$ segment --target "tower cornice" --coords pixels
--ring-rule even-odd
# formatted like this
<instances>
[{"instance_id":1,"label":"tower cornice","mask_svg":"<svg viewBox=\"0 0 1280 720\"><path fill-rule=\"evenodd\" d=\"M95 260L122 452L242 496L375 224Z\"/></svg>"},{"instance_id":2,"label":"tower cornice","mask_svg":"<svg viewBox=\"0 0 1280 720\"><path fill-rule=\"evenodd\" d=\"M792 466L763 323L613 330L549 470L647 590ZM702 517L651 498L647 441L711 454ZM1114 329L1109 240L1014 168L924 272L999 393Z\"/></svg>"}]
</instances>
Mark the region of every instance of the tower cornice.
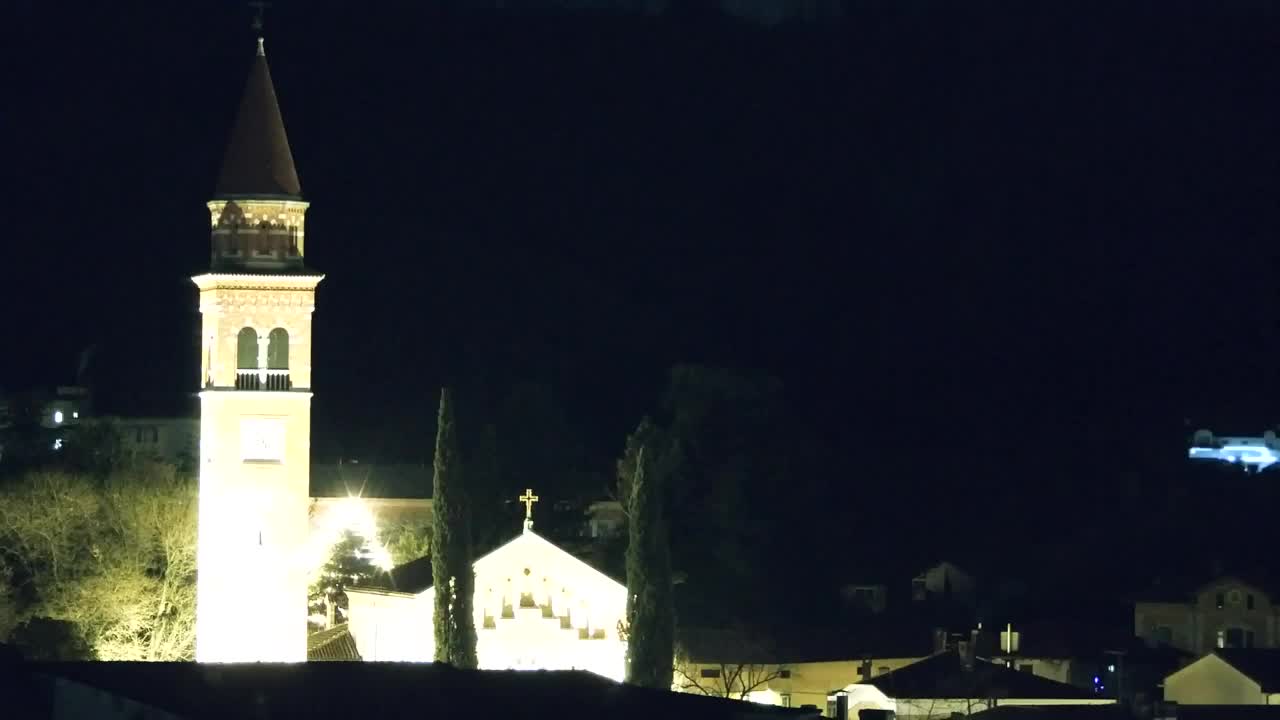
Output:
<instances>
[{"instance_id":1,"label":"tower cornice","mask_svg":"<svg viewBox=\"0 0 1280 720\"><path fill-rule=\"evenodd\" d=\"M313 291L326 275L310 272L291 274L219 273L212 272L194 276L192 280L201 291L220 289L233 290L237 289L256 290L300 291Z\"/></svg>"}]
</instances>

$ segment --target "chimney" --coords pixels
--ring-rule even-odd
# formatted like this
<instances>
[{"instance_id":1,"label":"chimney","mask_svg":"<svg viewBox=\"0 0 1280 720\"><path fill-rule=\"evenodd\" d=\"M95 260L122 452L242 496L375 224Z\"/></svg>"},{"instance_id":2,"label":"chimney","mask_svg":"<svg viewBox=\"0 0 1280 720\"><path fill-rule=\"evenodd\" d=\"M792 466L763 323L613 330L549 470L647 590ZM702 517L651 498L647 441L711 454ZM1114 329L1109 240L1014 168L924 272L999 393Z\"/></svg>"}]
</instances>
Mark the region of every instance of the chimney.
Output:
<instances>
[{"instance_id":1,"label":"chimney","mask_svg":"<svg viewBox=\"0 0 1280 720\"><path fill-rule=\"evenodd\" d=\"M965 671L972 671L974 664L974 649L972 640L960 640L957 644L957 654L960 660L962 667Z\"/></svg>"},{"instance_id":2,"label":"chimney","mask_svg":"<svg viewBox=\"0 0 1280 720\"><path fill-rule=\"evenodd\" d=\"M948 646L947 637L947 631L942 628L935 628L933 632L933 653L940 653L946 651Z\"/></svg>"},{"instance_id":3,"label":"chimney","mask_svg":"<svg viewBox=\"0 0 1280 720\"><path fill-rule=\"evenodd\" d=\"M860 674L863 680L869 680L872 676L872 668L873 662L871 657L864 657L861 664Z\"/></svg>"}]
</instances>

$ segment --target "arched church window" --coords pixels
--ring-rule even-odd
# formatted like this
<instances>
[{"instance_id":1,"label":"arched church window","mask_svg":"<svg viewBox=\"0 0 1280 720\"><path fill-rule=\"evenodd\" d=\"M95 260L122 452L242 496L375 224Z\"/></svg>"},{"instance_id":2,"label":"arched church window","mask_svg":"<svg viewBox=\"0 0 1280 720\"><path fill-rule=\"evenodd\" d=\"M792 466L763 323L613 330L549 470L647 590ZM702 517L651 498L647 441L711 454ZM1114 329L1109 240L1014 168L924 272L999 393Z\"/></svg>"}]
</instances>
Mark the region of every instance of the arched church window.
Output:
<instances>
[{"instance_id":1,"label":"arched church window","mask_svg":"<svg viewBox=\"0 0 1280 720\"><path fill-rule=\"evenodd\" d=\"M237 340L237 369L256 369L258 365L258 335L255 329L248 327L244 327L239 332Z\"/></svg>"},{"instance_id":2,"label":"arched church window","mask_svg":"<svg viewBox=\"0 0 1280 720\"><path fill-rule=\"evenodd\" d=\"M278 327L270 331L268 338L268 368L281 370L289 368L289 336L287 330Z\"/></svg>"}]
</instances>

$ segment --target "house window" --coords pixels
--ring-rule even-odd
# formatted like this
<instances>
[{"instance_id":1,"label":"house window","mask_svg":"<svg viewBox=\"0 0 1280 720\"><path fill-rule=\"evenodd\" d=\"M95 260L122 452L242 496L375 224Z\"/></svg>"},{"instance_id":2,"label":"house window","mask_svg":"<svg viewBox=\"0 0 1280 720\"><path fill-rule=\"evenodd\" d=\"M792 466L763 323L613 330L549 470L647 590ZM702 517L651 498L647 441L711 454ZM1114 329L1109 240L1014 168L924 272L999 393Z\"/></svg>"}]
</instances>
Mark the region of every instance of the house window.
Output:
<instances>
[{"instance_id":1,"label":"house window","mask_svg":"<svg viewBox=\"0 0 1280 720\"><path fill-rule=\"evenodd\" d=\"M1255 610L1255 602L1254 595L1251 593L1246 596L1246 608L1249 610Z\"/></svg>"},{"instance_id":2,"label":"house window","mask_svg":"<svg viewBox=\"0 0 1280 720\"><path fill-rule=\"evenodd\" d=\"M779 679L790 679L791 675L791 670L787 669L783 669L779 671Z\"/></svg>"},{"instance_id":3,"label":"house window","mask_svg":"<svg viewBox=\"0 0 1280 720\"><path fill-rule=\"evenodd\" d=\"M860 665L857 669L857 673L860 677L867 678L868 669L866 666Z\"/></svg>"},{"instance_id":4,"label":"house window","mask_svg":"<svg viewBox=\"0 0 1280 720\"><path fill-rule=\"evenodd\" d=\"M877 675L882 675L890 672L890 668L887 666L882 666L878 668Z\"/></svg>"},{"instance_id":5,"label":"house window","mask_svg":"<svg viewBox=\"0 0 1280 720\"><path fill-rule=\"evenodd\" d=\"M700 678L719 678L721 673L719 668L704 668L700 670Z\"/></svg>"},{"instance_id":6,"label":"house window","mask_svg":"<svg viewBox=\"0 0 1280 720\"><path fill-rule=\"evenodd\" d=\"M792 707L791 696L789 693L784 693L779 695L780 701L780 706L785 707Z\"/></svg>"},{"instance_id":7,"label":"house window","mask_svg":"<svg viewBox=\"0 0 1280 720\"><path fill-rule=\"evenodd\" d=\"M1220 592L1216 594L1216 608L1220 609L1224 608L1225 604L1225 600L1224 593Z\"/></svg>"},{"instance_id":8,"label":"house window","mask_svg":"<svg viewBox=\"0 0 1280 720\"><path fill-rule=\"evenodd\" d=\"M1030 663L1026 664L1022 664L1018 666L1018 671L1028 673L1033 673L1033 669L1034 665Z\"/></svg>"},{"instance_id":9,"label":"house window","mask_svg":"<svg viewBox=\"0 0 1280 720\"><path fill-rule=\"evenodd\" d=\"M1254 635L1252 631L1236 627L1238 628L1229 628L1224 631L1219 631L1220 647L1227 648L1248 648L1253 647Z\"/></svg>"},{"instance_id":10,"label":"house window","mask_svg":"<svg viewBox=\"0 0 1280 720\"><path fill-rule=\"evenodd\" d=\"M1231 606L1239 606L1241 603L1242 595L1239 590L1231 590L1228 595L1228 600Z\"/></svg>"}]
</instances>

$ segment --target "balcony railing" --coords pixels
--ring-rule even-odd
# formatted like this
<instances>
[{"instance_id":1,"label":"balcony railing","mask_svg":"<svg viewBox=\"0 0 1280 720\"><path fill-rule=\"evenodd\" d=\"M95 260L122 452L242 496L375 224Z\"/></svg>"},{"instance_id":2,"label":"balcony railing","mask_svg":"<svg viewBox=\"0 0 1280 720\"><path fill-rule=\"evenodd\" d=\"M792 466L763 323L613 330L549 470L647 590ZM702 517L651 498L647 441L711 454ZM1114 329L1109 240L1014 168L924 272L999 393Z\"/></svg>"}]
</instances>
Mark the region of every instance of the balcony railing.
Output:
<instances>
[{"instance_id":1,"label":"balcony railing","mask_svg":"<svg viewBox=\"0 0 1280 720\"><path fill-rule=\"evenodd\" d=\"M268 391L286 391L292 388L288 369L238 369L235 386L237 390Z\"/></svg>"}]
</instances>

